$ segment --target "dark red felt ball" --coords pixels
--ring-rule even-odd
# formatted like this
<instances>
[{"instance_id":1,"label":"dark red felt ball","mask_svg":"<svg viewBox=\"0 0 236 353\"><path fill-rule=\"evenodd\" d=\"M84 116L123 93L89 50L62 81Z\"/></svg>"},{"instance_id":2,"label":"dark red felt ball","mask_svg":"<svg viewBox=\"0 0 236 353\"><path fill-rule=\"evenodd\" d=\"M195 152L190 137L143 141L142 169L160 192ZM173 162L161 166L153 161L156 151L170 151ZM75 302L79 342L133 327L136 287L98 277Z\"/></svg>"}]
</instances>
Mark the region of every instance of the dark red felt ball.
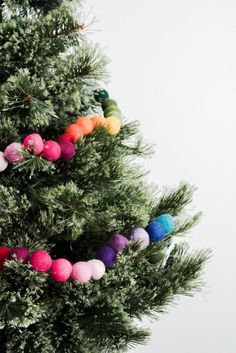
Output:
<instances>
[{"instance_id":1,"label":"dark red felt ball","mask_svg":"<svg viewBox=\"0 0 236 353\"><path fill-rule=\"evenodd\" d=\"M5 247L0 247L0 269L1 271L4 267L4 263L7 258L8 260L11 250L11 248Z\"/></svg>"},{"instance_id":2,"label":"dark red felt ball","mask_svg":"<svg viewBox=\"0 0 236 353\"><path fill-rule=\"evenodd\" d=\"M70 142L63 141L59 141L58 143L61 149L61 158L65 161L69 161L74 157L76 152L75 151L75 145Z\"/></svg>"}]
</instances>

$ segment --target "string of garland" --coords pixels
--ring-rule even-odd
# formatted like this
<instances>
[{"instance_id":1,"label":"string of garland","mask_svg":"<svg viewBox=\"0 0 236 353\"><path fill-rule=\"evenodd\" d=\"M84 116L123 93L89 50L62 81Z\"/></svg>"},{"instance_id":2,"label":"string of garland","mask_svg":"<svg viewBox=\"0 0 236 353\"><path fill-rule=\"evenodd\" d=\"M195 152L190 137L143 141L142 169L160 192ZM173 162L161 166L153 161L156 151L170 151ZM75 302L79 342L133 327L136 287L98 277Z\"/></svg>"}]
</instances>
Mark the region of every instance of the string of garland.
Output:
<instances>
[{"instance_id":1,"label":"string of garland","mask_svg":"<svg viewBox=\"0 0 236 353\"><path fill-rule=\"evenodd\" d=\"M46 272L50 271L50 275L56 282L64 282L70 279L82 283L88 283L91 279L98 280L104 276L106 270L111 268L115 265L117 257L117 253L122 252L129 243L134 244L139 243L139 248L142 250L148 247L150 243L162 241L165 237L169 236L174 231L175 225L174 218L168 214L163 214L150 221L146 228L133 228L127 238L120 234L114 234L108 239L108 244L101 247L96 254L96 258L88 261L81 261L71 264L66 258L60 258L53 261L47 251L43 250L38 250L30 253L29 249L22 247L8 248L10 247L0 247L0 270L4 270L4 264L6 260L16 259L25 263L29 262L35 272Z\"/></svg>"}]
</instances>

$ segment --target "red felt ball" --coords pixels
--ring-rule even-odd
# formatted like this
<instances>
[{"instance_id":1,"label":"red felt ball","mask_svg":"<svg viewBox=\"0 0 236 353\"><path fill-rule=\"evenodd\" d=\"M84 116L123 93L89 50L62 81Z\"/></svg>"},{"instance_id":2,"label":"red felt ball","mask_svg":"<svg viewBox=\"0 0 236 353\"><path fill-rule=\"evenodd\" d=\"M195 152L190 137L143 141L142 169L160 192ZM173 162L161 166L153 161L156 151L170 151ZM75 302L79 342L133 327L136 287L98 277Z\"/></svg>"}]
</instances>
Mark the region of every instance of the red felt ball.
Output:
<instances>
[{"instance_id":1,"label":"red felt ball","mask_svg":"<svg viewBox=\"0 0 236 353\"><path fill-rule=\"evenodd\" d=\"M30 261L31 265L35 271L40 272L46 272L51 268L52 262L51 256L44 250L38 250L34 252L33 253L30 258Z\"/></svg>"},{"instance_id":2,"label":"red felt ball","mask_svg":"<svg viewBox=\"0 0 236 353\"><path fill-rule=\"evenodd\" d=\"M76 124L72 124L68 126L67 125L65 132L65 133L70 135L72 136L74 141L72 142L76 142L79 138L83 137L84 133L82 127L81 127Z\"/></svg>"},{"instance_id":3,"label":"red felt ball","mask_svg":"<svg viewBox=\"0 0 236 353\"><path fill-rule=\"evenodd\" d=\"M16 257L18 261L23 261L23 263L26 263L28 261L29 255L29 250L27 248L23 247L14 247L16 248L12 248L9 255L9 258L12 259Z\"/></svg>"},{"instance_id":4,"label":"red felt ball","mask_svg":"<svg viewBox=\"0 0 236 353\"><path fill-rule=\"evenodd\" d=\"M40 135L36 133L32 133L25 137L25 138L23 142L24 147L28 150L34 153L36 155L40 155L43 150L44 146L43 141Z\"/></svg>"},{"instance_id":5,"label":"red felt ball","mask_svg":"<svg viewBox=\"0 0 236 353\"><path fill-rule=\"evenodd\" d=\"M5 247L0 247L0 269L1 271L4 267L4 263L7 258L8 260L11 250L11 248Z\"/></svg>"},{"instance_id":6,"label":"red felt ball","mask_svg":"<svg viewBox=\"0 0 236 353\"><path fill-rule=\"evenodd\" d=\"M68 133L63 133L65 134L60 135L58 139L59 142L69 142L73 143L77 140L75 139L74 139L73 135L72 135Z\"/></svg>"},{"instance_id":7,"label":"red felt ball","mask_svg":"<svg viewBox=\"0 0 236 353\"><path fill-rule=\"evenodd\" d=\"M51 161L55 161L59 159L61 154L61 149L58 143L54 141L50 140L44 142L44 148L42 152L42 157L47 160Z\"/></svg>"},{"instance_id":8,"label":"red felt ball","mask_svg":"<svg viewBox=\"0 0 236 353\"><path fill-rule=\"evenodd\" d=\"M90 118L82 117L81 117L76 120L76 125L80 126L82 128L84 135L88 135L88 134L92 133L93 129L94 129L94 125Z\"/></svg>"},{"instance_id":9,"label":"red felt ball","mask_svg":"<svg viewBox=\"0 0 236 353\"><path fill-rule=\"evenodd\" d=\"M58 143L61 149L61 158L65 161L69 161L74 157L76 152L75 151L75 146L70 142L62 141L58 142Z\"/></svg>"},{"instance_id":10,"label":"red felt ball","mask_svg":"<svg viewBox=\"0 0 236 353\"><path fill-rule=\"evenodd\" d=\"M55 281L59 282L63 282L69 279L70 276L72 271L72 266L70 262L67 260L62 258L54 261L53 261L50 272L51 272L51 276Z\"/></svg>"}]
</instances>

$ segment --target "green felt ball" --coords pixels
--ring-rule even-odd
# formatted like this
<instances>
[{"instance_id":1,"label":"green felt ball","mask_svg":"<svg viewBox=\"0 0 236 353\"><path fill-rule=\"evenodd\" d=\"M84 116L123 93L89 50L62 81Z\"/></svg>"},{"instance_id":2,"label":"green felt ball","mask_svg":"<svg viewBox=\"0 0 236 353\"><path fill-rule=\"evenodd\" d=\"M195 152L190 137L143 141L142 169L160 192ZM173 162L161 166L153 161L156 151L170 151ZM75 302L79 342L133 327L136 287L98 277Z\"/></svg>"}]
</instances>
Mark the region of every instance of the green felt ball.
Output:
<instances>
[{"instance_id":1,"label":"green felt ball","mask_svg":"<svg viewBox=\"0 0 236 353\"><path fill-rule=\"evenodd\" d=\"M112 105L117 106L117 102L115 100L108 98L109 99L104 99L102 102L102 107L104 111L107 107L108 107Z\"/></svg>"},{"instance_id":2,"label":"green felt ball","mask_svg":"<svg viewBox=\"0 0 236 353\"><path fill-rule=\"evenodd\" d=\"M118 111L110 111L112 112L108 112L110 113L106 115L104 113L105 117L115 117L121 120L122 118L122 116L120 112Z\"/></svg>"},{"instance_id":3,"label":"green felt ball","mask_svg":"<svg viewBox=\"0 0 236 353\"><path fill-rule=\"evenodd\" d=\"M121 117L121 111L118 109L113 109L111 110L107 109L104 111L104 115L105 117L114 116Z\"/></svg>"},{"instance_id":4,"label":"green felt ball","mask_svg":"<svg viewBox=\"0 0 236 353\"><path fill-rule=\"evenodd\" d=\"M104 100L109 98L109 93L105 90L96 90L94 94L94 96L95 100L99 102L103 102Z\"/></svg>"},{"instance_id":5,"label":"green felt ball","mask_svg":"<svg viewBox=\"0 0 236 353\"><path fill-rule=\"evenodd\" d=\"M118 106L112 105L110 106L109 106L104 110L104 114L107 114L112 111L119 111L121 114L121 111Z\"/></svg>"},{"instance_id":6,"label":"green felt ball","mask_svg":"<svg viewBox=\"0 0 236 353\"><path fill-rule=\"evenodd\" d=\"M164 259L165 254L164 253L159 251L159 252L153 254L148 257L149 262L152 264L156 264L160 262Z\"/></svg>"}]
</instances>

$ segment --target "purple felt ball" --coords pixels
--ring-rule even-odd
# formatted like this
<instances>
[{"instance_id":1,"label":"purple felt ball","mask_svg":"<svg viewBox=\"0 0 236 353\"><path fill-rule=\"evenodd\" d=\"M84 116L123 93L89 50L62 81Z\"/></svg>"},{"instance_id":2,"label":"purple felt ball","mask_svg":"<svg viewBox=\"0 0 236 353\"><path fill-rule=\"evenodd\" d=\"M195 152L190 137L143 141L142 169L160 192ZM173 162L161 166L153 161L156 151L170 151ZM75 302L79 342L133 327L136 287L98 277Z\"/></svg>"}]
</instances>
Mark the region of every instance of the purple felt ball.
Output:
<instances>
[{"instance_id":1,"label":"purple felt ball","mask_svg":"<svg viewBox=\"0 0 236 353\"><path fill-rule=\"evenodd\" d=\"M139 242L141 250L146 249L150 242L148 233L142 228L133 228L130 233L130 239L132 244Z\"/></svg>"},{"instance_id":2,"label":"purple felt ball","mask_svg":"<svg viewBox=\"0 0 236 353\"><path fill-rule=\"evenodd\" d=\"M104 263L107 268L111 268L114 264L116 261L116 251L112 248L109 246L103 246L98 250L96 254L96 258Z\"/></svg>"},{"instance_id":3,"label":"purple felt ball","mask_svg":"<svg viewBox=\"0 0 236 353\"><path fill-rule=\"evenodd\" d=\"M21 154L23 148L21 144L17 142L14 142L7 146L4 153L5 158L11 163L13 164L17 164L23 162L24 158Z\"/></svg>"},{"instance_id":4,"label":"purple felt ball","mask_svg":"<svg viewBox=\"0 0 236 353\"><path fill-rule=\"evenodd\" d=\"M23 261L23 263L26 263L28 261L29 257L29 250L27 248L23 247L15 247L14 249L13 247L9 255L9 258L12 259L16 257L19 260Z\"/></svg>"},{"instance_id":5,"label":"purple felt ball","mask_svg":"<svg viewBox=\"0 0 236 353\"><path fill-rule=\"evenodd\" d=\"M108 245L111 247L117 252L122 252L127 245L128 245L129 241L127 238L120 234L114 234L109 238Z\"/></svg>"},{"instance_id":6,"label":"purple felt ball","mask_svg":"<svg viewBox=\"0 0 236 353\"><path fill-rule=\"evenodd\" d=\"M75 151L75 146L71 142L63 141L59 141L58 143L61 148L61 158L65 161L69 161L74 157L76 152Z\"/></svg>"}]
</instances>

